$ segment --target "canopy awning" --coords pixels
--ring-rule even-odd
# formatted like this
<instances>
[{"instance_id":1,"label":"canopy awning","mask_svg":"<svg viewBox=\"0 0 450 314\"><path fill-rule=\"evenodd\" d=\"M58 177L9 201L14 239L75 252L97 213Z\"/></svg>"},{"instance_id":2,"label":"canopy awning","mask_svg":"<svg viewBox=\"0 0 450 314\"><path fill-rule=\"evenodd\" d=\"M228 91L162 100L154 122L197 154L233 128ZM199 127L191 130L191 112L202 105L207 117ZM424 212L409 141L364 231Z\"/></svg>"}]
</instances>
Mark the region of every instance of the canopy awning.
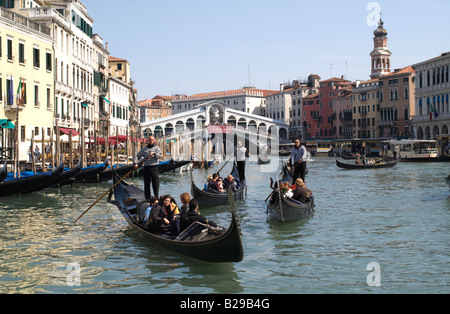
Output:
<instances>
[{"instance_id":1,"label":"canopy awning","mask_svg":"<svg viewBox=\"0 0 450 314\"><path fill-rule=\"evenodd\" d=\"M2 129L15 129L15 125L11 122L11 120L4 119L0 119L0 125Z\"/></svg>"},{"instance_id":2,"label":"canopy awning","mask_svg":"<svg viewBox=\"0 0 450 314\"><path fill-rule=\"evenodd\" d=\"M73 129L64 128L60 128L60 132L62 132L63 134L70 135L71 133L72 137L79 136L79 133Z\"/></svg>"}]
</instances>

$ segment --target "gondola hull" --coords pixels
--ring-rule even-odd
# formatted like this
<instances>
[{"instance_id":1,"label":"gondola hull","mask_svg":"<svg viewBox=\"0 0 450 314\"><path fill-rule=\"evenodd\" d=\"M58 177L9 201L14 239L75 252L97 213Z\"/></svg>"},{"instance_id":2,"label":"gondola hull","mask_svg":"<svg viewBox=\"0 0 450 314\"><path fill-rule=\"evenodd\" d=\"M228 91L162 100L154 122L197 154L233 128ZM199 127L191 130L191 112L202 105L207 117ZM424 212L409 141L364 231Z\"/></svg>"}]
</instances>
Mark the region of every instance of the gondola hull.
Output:
<instances>
[{"instance_id":1,"label":"gondola hull","mask_svg":"<svg viewBox=\"0 0 450 314\"><path fill-rule=\"evenodd\" d=\"M36 185L32 187L27 190L25 190L21 193L30 193L40 191L55 185L59 183L57 182L63 182L67 175L67 173L71 174L69 178L74 176L76 173L72 174L73 172L74 171L70 170L65 173L64 172L64 165L62 162L59 167L54 170L52 174L52 180L46 183L40 185ZM81 165L79 164L77 168L75 168L81 170Z\"/></svg>"},{"instance_id":2,"label":"gondola hull","mask_svg":"<svg viewBox=\"0 0 450 314\"><path fill-rule=\"evenodd\" d=\"M34 175L27 177L18 178L9 180L7 179L0 183L0 197L4 197L9 196L25 193L38 187L43 186L51 182L56 178L61 175L61 168L60 170L47 173L43 173Z\"/></svg>"},{"instance_id":3,"label":"gondola hull","mask_svg":"<svg viewBox=\"0 0 450 314\"><path fill-rule=\"evenodd\" d=\"M107 162L100 165L84 168L75 176L69 179L64 181L59 184L61 186L70 185L79 182L85 182L85 180L91 178L95 178L102 172L107 168L108 164Z\"/></svg>"},{"instance_id":4,"label":"gondola hull","mask_svg":"<svg viewBox=\"0 0 450 314\"><path fill-rule=\"evenodd\" d=\"M298 221L309 217L313 215L315 206L313 197L309 203L301 204L287 198L283 195L279 195L279 193L275 191L273 199L267 208L267 212L269 219L275 220L283 222Z\"/></svg>"},{"instance_id":5,"label":"gondola hull","mask_svg":"<svg viewBox=\"0 0 450 314\"><path fill-rule=\"evenodd\" d=\"M131 227L147 237L153 243L157 245L184 255L192 257L202 261L214 263L237 262L242 261L244 256L240 230L236 214L232 212L232 220L229 228L220 234L212 236L205 240L195 241L187 241L172 239L157 235L150 232L133 218L133 211L136 212L137 204L129 206L125 205L125 201L133 197L137 201L144 199L144 193L141 189L131 186L124 182L117 184L121 179L115 174L113 183L117 185L108 197L108 202L117 206L127 222ZM130 190L126 187L132 187L132 193ZM112 200L112 195L114 195L115 201Z\"/></svg>"},{"instance_id":6,"label":"gondola hull","mask_svg":"<svg viewBox=\"0 0 450 314\"><path fill-rule=\"evenodd\" d=\"M351 164L342 162L336 159L336 163L339 168L346 169L356 170L357 169L375 169L392 168L396 166L399 162L398 160L396 161L390 162L386 162L382 164L375 164L371 165L365 164L367 165L362 165L354 163Z\"/></svg>"},{"instance_id":7,"label":"gondola hull","mask_svg":"<svg viewBox=\"0 0 450 314\"><path fill-rule=\"evenodd\" d=\"M110 167L101 172L97 175L86 178L85 181L87 183L96 183L105 182L113 179L113 169ZM124 176L134 169L134 164L130 164L132 165L125 165L114 168L114 170L118 175L122 177Z\"/></svg>"},{"instance_id":8,"label":"gondola hull","mask_svg":"<svg viewBox=\"0 0 450 314\"><path fill-rule=\"evenodd\" d=\"M5 163L1 170L0 171L0 183L4 181L7 177L8 174L7 169L7 162L5 162Z\"/></svg>"}]
</instances>

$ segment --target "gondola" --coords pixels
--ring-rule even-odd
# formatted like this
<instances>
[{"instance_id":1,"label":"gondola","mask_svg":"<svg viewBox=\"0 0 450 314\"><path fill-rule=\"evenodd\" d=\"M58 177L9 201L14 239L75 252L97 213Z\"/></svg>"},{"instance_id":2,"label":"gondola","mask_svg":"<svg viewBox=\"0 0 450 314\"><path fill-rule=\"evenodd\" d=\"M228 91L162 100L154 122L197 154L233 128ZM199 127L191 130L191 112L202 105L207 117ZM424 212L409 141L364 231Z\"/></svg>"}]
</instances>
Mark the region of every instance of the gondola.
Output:
<instances>
[{"instance_id":1,"label":"gondola","mask_svg":"<svg viewBox=\"0 0 450 314\"><path fill-rule=\"evenodd\" d=\"M61 186L70 185L79 182L83 182L87 179L95 177L105 170L108 166L108 160L105 161L105 162L101 164L83 168L81 170L76 176L64 181L58 184Z\"/></svg>"},{"instance_id":2,"label":"gondola","mask_svg":"<svg viewBox=\"0 0 450 314\"><path fill-rule=\"evenodd\" d=\"M82 165L81 160L76 167L69 169L63 169L65 170L61 175L50 182L40 187L36 191L58 186L63 182L67 180L69 180L79 174L82 168ZM33 190L29 190L31 191L26 191L26 193L33 192Z\"/></svg>"},{"instance_id":3,"label":"gondola","mask_svg":"<svg viewBox=\"0 0 450 314\"><path fill-rule=\"evenodd\" d=\"M244 255L240 229L233 198L230 199L231 204L232 220L229 229L213 230L207 226L196 223L192 225L176 237L172 236L159 235L152 233L142 224L138 222L138 213L141 212L140 208L147 208L150 204L145 200L144 191L137 187L120 181L119 175L114 174L113 184L117 185L110 193L108 197L108 202L117 206L125 219L130 226L144 235L153 243L164 248L195 258L202 261L214 263L237 262L242 261ZM111 200L113 195L115 200Z\"/></svg>"},{"instance_id":4,"label":"gondola","mask_svg":"<svg viewBox=\"0 0 450 314\"><path fill-rule=\"evenodd\" d=\"M173 159L168 162L164 162L159 164L159 173L161 174L176 170L177 169L182 167L191 163L190 159L188 162L187 160L183 161L174 161Z\"/></svg>"},{"instance_id":5,"label":"gondola","mask_svg":"<svg viewBox=\"0 0 450 314\"><path fill-rule=\"evenodd\" d=\"M269 164L271 162L271 158L269 156L265 155L259 155L258 158L258 164L262 165L265 164Z\"/></svg>"},{"instance_id":6,"label":"gondola","mask_svg":"<svg viewBox=\"0 0 450 314\"><path fill-rule=\"evenodd\" d=\"M8 173L7 168L7 162L5 162L5 163L1 170L0 171L0 183L4 181L7 177Z\"/></svg>"},{"instance_id":7,"label":"gondola","mask_svg":"<svg viewBox=\"0 0 450 314\"><path fill-rule=\"evenodd\" d=\"M267 212L269 219L276 220L283 222L296 221L310 217L314 212L315 205L313 196L308 203L302 203L287 197L282 193L279 193L279 191L275 191L269 204L267 208Z\"/></svg>"},{"instance_id":8,"label":"gondola","mask_svg":"<svg viewBox=\"0 0 450 314\"><path fill-rule=\"evenodd\" d=\"M28 189L21 192L23 194L35 192L40 191L58 184L60 182L64 181L67 176L67 172L68 173L70 174L69 178L74 176L76 174L73 174L73 169L64 172L64 164L65 163L61 162L60 166L57 168L53 170L54 174L52 180L50 180L50 181L40 185L36 185ZM81 171L81 164L79 164L78 167Z\"/></svg>"},{"instance_id":9,"label":"gondola","mask_svg":"<svg viewBox=\"0 0 450 314\"><path fill-rule=\"evenodd\" d=\"M109 166L109 167L105 169L97 175L89 177L84 180L87 183L96 183L105 182L113 179L113 171L116 171L119 176L124 176L134 169L135 164L129 164L131 165L113 166Z\"/></svg>"},{"instance_id":10,"label":"gondola","mask_svg":"<svg viewBox=\"0 0 450 314\"><path fill-rule=\"evenodd\" d=\"M342 162L337 159L336 158L336 163L339 168L346 169L374 169L391 168L395 167L399 162L400 160L393 161L389 162L385 162L380 164L366 164L346 163Z\"/></svg>"},{"instance_id":11,"label":"gondola","mask_svg":"<svg viewBox=\"0 0 450 314\"><path fill-rule=\"evenodd\" d=\"M35 174L23 174L23 176L19 178L13 178L7 179L0 183L0 197L10 196L23 193L34 189L37 187L43 186L54 180L62 174L63 169L61 166L51 172Z\"/></svg>"},{"instance_id":12,"label":"gondola","mask_svg":"<svg viewBox=\"0 0 450 314\"><path fill-rule=\"evenodd\" d=\"M313 215L315 206L314 197L311 197L309 202L303 203L287 197L281 192L280 194L278 184L275 188L271 186L274 190L271 196L272 196L269 203L267 207L267 214L269 219L284 222L296 221L304 219L309 217ZM283 176L279 183L292 182L293 178L292 175L287 168L287 165L283 165L283 171L281 175Z\"/></svg>"},{"instance_id":13,"label":"gondola","mask_svg":"<svg viewBox=\"0 0 450 314\"><path fill-rule=\"evenodd\" d=\"M191 170L191 191L193 198L197 200L201 208L207 208L219 206L230 205L229 200L227 194L221 194L217 192L209 192L199 188L195 184L193 178L193 174ZM236 163L235 161L231 174L235 180L238 186L238 190L232 194L235 201L240 200L244 200L247 188L245 181L241 183L239 176L239 172L238 172Z\"/></svg>"}]
</instances>

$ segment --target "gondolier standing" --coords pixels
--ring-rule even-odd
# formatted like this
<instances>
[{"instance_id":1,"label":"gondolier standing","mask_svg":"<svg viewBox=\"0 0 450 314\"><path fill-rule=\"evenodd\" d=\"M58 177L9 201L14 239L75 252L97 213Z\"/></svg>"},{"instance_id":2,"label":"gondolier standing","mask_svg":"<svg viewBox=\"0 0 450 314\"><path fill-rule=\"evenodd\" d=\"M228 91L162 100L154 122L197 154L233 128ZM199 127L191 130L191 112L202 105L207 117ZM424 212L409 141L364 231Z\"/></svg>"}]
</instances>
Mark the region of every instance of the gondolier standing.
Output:
<instances>
[{"instance_id":1,"label":"gondolier standing","mask_svg":"<svg viewBox=\"0 0 450 314\"><path fill-rule=\"evenodd\" d=\"M305 146L301 144L301 141L297 138L294 142L295 144L291 155L290 164L291 168L294 167L293 182L292 184L294 185L297 179L300 178L305 182L307 167L307 150Z\"/></svg>"},{"instance_id":2,"label":"gondolier standing","mask_svg":"<svg viewBox=\"0 0 450 314\"><path fill-rule=\"evenodd\" d=\"M144 187L146 200L151 200L151 186L152 184L154 195L155 197L159 197L159 186L160 188L159 171L158 167L159 165L159 161L162 157L162 152L160 148L156 144L156 139L152 136L147 139L147 146L140 151L137 155L137 160L146 159L143 166L144 180Z\"/></svg>"},{"instance_id":3,"label":"gondolier standing","mask_svg":"<svg viewBox=\"0 0 450 314\"><path fill-rule=\"evenodd\" d=\"M238 169L240 182L245 182L246 178L245 177L246 155L247 151L246 146L245 148L240 140L235 154L237 163L237 167Z\"/></svg>"}]
</instances>

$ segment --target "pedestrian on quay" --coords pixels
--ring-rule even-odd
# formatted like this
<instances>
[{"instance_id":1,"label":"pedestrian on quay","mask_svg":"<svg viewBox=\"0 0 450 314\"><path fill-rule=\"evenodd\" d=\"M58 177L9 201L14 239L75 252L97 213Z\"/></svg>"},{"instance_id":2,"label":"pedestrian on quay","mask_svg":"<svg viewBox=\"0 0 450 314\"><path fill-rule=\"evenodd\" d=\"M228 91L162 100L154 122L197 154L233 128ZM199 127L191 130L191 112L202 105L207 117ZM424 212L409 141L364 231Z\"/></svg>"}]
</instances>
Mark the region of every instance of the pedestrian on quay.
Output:
<instances>
[{"instance_id":1,"label":"pedestrian on quay","mask_svg":"<svg viewBox=\"0 0 450 314\"><path fill-rule=\"evenodd\" d=\"M146 200L151 200L151 187L153 187L154 196L159 197L160 180L159 177L159 162L162 157L162 152L160 148L156 144L156 139L152 136L150 136L147 141L147 146L142 149L137 155L138 160L146 159L143 165L144 181L144 187Z\"/></svg>"},{"instance_id":2,"label":"pedestrian on quay","mask_svg":"<svg viewBox=\"0 0 450 314\"><path fill-rule=\"evenodd\" d=\"M306 147L302 144L301 143L300 139L296 138L294 142L294 147L292 151L290 162L290 168L294 167L293 181L293 185L295 184L297 179L300 178L305 182L306 182L307 163L307 151Z\"/></svg>"}]
</instances>

